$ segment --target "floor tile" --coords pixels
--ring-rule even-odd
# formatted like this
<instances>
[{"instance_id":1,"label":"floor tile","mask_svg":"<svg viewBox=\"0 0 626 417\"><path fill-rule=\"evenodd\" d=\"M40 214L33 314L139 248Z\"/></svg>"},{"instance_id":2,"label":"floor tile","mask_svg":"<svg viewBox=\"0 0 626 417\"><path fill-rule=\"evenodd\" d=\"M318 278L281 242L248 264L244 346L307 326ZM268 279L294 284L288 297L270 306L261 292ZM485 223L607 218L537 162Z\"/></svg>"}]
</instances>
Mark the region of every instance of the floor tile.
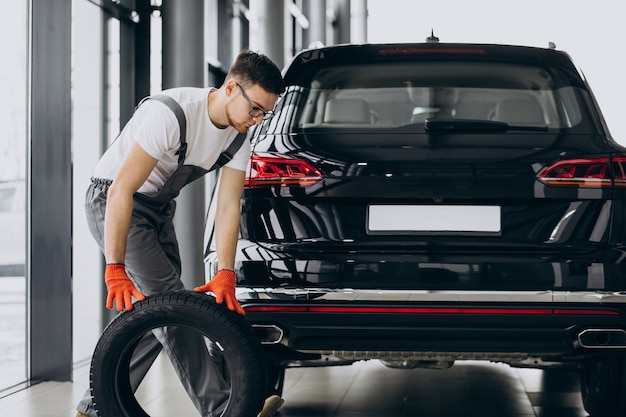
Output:
<instances>
[{"instance_id":1,"label":"floor tile","mask_svg":"<svg viewBox=\"0 0 626 417\"><path fill-rule=\"evenodd\" d=\"M459 362L449 369L391 369L376 361L362 361L349 366L288 369L286 376L283 396L286 402L275 417L520 417L585 417L579 393L579 382L576 374L571 372L512 368L506 365L484 362ZM0 416L5 417L73 417L77 414L74 409L88 384L88 367L84 366L75 370L73 383L48 382L35 385L0 399ZM194 416L195 412L166 359L159 358L136 395L152 417Z\"/></svg>"}]
</instances>

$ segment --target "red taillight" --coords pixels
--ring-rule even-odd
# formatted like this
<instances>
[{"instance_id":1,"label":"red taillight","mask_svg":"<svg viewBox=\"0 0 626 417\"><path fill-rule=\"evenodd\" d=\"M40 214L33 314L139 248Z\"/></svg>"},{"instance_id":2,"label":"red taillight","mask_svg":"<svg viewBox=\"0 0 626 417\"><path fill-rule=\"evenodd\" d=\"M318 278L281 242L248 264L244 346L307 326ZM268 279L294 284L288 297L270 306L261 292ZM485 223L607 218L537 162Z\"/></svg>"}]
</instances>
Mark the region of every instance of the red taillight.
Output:
<instances>
[{"instance_id":1,"label":"red taillight","mask_svg":"<svg viewBox=\"0 0 626 417\"><path fill-rule=\"evenodd\" d=\"M612 158L605 157L582 159L563 160L541 170L537 176L539 180L548 185L565 186L576 186L590 188L596 188L609 187L613 185L622 187L626 186L626 157L621 156Z\"/></svg>"},{"instance_id":2,"label":"red taillight","mask_svg":"<svg viewBox=\"0 0 626 417\"><path fill-rule=\"evenodd\" d=\"M316 183L324 178L323 174L308 162L304 160L278 154L264 153L254 153L248 163L247 176L244 186L250 188L255 187L276 185L291 186L307 186Z\"/></svg>"}]
</instances>

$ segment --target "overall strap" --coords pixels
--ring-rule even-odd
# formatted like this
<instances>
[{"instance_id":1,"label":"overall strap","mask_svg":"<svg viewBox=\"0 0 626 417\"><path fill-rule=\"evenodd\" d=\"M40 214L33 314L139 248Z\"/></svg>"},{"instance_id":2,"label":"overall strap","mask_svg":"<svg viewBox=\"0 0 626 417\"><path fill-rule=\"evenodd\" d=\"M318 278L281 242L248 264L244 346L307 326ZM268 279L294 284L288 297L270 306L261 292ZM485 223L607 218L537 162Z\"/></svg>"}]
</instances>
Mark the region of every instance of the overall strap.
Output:
<instances>
[{"instance_id":1,"label":"overall strap","mask_svg":"<svg viewBox=\"0 0 626 417\"><path fill-rule=\"evenodd\" d=\"M145 101L148 99L155 99L165 104L171 109L178 121L180 133L180 140L181 144L179 149L176 153L178 156L178 165L182 164L185 158L187 149L186 134L186 118L183 109L177 101L171 97L166 95L155 95L153 96L149 96L141 100L137 106L138 107Z\"/></svg>"},{"instance_id":2,"label":"overall strap","mask_svg":"<svg viewBox=\"0 0 626 417\"><path fill-rule=\"evenodd\" d=\"M242 145L248 135L245 133L239 133L224 152L221 153L216 162L209 170L210 171L217 169L229 162Z\"/></svg>"},{"instance_id":3,"label":"overall strap","mask_svg":"<svg viewBox=\"0 0 626 417\"><path fill-rule=\"evenodd\" d=\"M169 107L173 112L178 120L180 131L180 138L181 144L180 148L176 153L178 156L178 164L181 165L185 159L187 147L186 136L186 118L183 110L177 101L171 97L166 95L156 95L152 96L149 96L141 100L137 106L138 107L145 101L148 99L155 99L160 101ZM221 153L216 162L209 170L210 171L217 169L229 162L242 145L248 135L244 133L239 133L233 141L225 151Z\"/></svg>"}]
</instances>

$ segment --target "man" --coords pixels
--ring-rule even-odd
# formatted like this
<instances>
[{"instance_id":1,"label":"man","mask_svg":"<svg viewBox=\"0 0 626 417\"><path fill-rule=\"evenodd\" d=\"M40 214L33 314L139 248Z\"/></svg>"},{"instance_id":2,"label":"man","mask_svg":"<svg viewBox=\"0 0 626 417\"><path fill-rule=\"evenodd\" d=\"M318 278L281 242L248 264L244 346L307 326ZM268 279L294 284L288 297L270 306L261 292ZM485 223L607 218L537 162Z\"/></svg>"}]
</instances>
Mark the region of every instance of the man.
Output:
<instances>
[{"instance_id":1,"label":"man","mask_svg":"<svg viewBox=\"0 0 626 417\"><path fill-rule=\"evenodd\" d=\"M244 50L235 60L220 89L174 88L141 103L118 137L99 161L86 196L86 210L90 230L105 255L106 263L105 280L108 291L106 306L111 309L115 299L117 311L132 310L132 299L143 300L145 296L184 288L180 279L181 263L173 225L175 198L183 186L215 168L218 159L227 161L221 169L215 225L219 270L209 282L194 290L214 293L217 302L240 314L245 314L235 295L235 253L240 217L240 203L250 146L247 140L237 149L237 135L246 133L249 128L272 116L272 110L285 87L279 68L267 56ZM130 372L130 380L134 390L139 385L161 347L157 344L165 344L175 369L182 383L201 416L219 416L226 406L228 387L211 361L192 357L184 353L194 349L188 346L203 340L183 329L176 331L167 328L143 338L135 351ZM97 417L88 391L77 407L79 417ZM259 416L268 417L283 403L279 396L268 397ZM230 154L226 159L220 156L225 152Z\"/></svg>"}]
</instances>

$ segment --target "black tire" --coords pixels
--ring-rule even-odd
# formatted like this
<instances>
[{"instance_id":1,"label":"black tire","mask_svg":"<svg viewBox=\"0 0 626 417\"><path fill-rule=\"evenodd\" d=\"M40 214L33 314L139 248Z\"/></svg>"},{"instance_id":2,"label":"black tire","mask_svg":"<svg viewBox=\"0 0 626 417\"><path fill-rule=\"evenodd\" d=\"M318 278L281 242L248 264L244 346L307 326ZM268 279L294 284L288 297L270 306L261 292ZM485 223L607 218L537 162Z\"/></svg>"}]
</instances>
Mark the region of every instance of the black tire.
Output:
<instances>
[{"instance_id":1,"label":"black tire","mask_svg":"<svg viewBox=\"0 0 626 417\"><path fill-rule=\"evenodd\" d=\"M626 359L622 356L615 357L589 362L584 365L581 377L581 391L584 407L591 417L626 417Z\"/></svg>"},{"instance_id":2,"label":"black tire","mask_svg":"<svg viewBox=\"0 0 626 417\"><path fill-rule=\"evenodd\" d=\"M129 365L132 354L140 338L154 329L167 326L179 326L193 330L222 348L221 353L226 375L231 388L229 401L221 417L255 417L262 407L265 397L267 382L266 358L257 335L243 316L230 311L206 294L186 291L180 291L153 296L134 304L133 310L121 313L105 329L98 342L91 362L90 383L95 407L100 417L150 417L135 398L129 379Z\"/></svg>"}]
</instances>

